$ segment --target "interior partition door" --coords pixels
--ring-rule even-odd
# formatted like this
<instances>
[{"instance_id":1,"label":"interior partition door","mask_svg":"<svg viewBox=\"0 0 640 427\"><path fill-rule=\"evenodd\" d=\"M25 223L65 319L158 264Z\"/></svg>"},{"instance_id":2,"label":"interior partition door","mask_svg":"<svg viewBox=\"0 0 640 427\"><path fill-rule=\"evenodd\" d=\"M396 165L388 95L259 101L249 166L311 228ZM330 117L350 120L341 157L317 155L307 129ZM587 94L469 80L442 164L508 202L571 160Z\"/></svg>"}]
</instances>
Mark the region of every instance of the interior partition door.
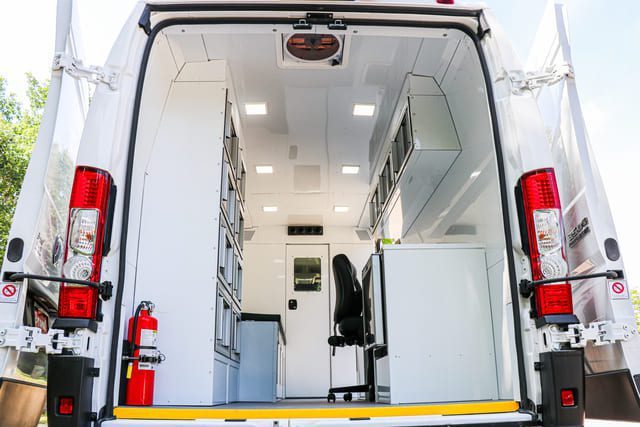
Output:
<instances>
[{"instance_id":1,"label":"interior partition door","mask_svg":"<svg viewBox=\"0 0 640 427\"><path fill-rule=\"evenodd\" d=\"M285 318L286 328L286 398L297 398L326 397L330 383L330 349L327 340L331 333L329 293L329 256L328 245L287 245L286 254L287 263L286 270L286 314Z\"/></svg>"}]
</instances>

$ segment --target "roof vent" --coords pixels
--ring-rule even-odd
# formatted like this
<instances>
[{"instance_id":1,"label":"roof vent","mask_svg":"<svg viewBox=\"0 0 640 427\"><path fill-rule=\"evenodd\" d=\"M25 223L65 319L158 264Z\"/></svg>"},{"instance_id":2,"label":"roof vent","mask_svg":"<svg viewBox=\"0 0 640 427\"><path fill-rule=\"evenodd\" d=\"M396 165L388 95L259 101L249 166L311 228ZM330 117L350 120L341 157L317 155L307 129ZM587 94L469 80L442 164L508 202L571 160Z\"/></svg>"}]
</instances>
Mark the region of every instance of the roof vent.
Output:
<instances>
[{"instance_id":1,"label":"roof vent","mask_svg":"<svg viewBox=\"0 0 640 427\"><path fill-rule=\"evenodd\" d=\"M319 34L308 32L299 32L301 33L282 34L278 46L278 65L282 68L304 68L308 69L331 68L343 68L346 64L345 60L348 50L349 40L349 36L344 34Z\"/></svg>"}]
</instances>

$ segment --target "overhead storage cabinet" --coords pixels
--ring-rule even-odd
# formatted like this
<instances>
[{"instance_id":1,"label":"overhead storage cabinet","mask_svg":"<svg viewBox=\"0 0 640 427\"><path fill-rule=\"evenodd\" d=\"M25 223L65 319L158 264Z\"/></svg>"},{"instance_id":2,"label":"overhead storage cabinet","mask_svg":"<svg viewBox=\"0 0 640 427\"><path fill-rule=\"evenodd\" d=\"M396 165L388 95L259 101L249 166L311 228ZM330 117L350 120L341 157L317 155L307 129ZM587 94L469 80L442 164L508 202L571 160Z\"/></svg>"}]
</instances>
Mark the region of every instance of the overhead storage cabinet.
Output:
<instances>
[{"instance_id":1,"label":"overhead storage cabinet","mask_svg":"<svg viewBox=\"0 0 640 427\"><path fill-rule=\"evenodd\" d=\"M392 228L385 233L390 237L399 238L418 215L462 150L446 98L433 78L421 76L408 75L396 107L387 136L387 140L378 159L369 200L370 206L370 227L375 231L381 232L380 226ZM403 230L395 230L389 219L398 215L402 217Z\"/></svg>"}]
</instances>

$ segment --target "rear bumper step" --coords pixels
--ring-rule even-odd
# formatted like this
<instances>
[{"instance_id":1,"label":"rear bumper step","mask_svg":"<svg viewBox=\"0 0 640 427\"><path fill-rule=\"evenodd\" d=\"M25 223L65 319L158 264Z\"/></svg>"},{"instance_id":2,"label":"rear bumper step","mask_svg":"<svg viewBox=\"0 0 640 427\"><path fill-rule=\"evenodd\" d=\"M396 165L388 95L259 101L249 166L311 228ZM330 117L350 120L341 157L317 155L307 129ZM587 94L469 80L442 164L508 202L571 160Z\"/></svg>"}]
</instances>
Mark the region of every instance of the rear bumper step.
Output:
<instances>
[{"instance_id":1,"label":"rear bumper step","mask_svg":"<svg viewBox=\"0 0 640 427\"><path fill-rule=\"evenodd\" d=\"M513 401L491 401L483 402L423 405L370 405L365 403L361 406L342 406L336 403L335 407L258 408L192 407L116 407L113 413L117 419L157 420L203 420L207 419L224 420L273 419L361 419L385 417L406 417L485 414L512 413L518 411L519 407L518 403Z\"/></svg>"}]
</instances>

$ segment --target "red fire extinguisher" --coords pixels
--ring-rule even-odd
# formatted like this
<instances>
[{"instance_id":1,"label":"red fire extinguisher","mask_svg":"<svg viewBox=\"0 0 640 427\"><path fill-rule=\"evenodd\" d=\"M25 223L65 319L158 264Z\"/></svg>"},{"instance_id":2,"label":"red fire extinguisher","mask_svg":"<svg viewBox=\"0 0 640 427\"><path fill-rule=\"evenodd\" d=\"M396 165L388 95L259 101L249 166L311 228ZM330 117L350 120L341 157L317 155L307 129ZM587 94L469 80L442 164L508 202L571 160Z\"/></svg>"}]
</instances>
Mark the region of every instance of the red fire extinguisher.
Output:
<instances>
[{"instance_id":1,"label":"red fire extinguisher","mask_svg":"<svg viewBox=\"0 0 640 427\"><path fill-rule=\"evenodd\" d=\"M129 319L128 328L129 356L124 358L128 361L127 372L126 405L148 406L153 404L153 397L156 365L164 361L164 356L157 349L157 336L158 320L150 315L154 309L154 304L149 301L142 301L136 309L134 316Z\"/></svg>"}]
</instances>

